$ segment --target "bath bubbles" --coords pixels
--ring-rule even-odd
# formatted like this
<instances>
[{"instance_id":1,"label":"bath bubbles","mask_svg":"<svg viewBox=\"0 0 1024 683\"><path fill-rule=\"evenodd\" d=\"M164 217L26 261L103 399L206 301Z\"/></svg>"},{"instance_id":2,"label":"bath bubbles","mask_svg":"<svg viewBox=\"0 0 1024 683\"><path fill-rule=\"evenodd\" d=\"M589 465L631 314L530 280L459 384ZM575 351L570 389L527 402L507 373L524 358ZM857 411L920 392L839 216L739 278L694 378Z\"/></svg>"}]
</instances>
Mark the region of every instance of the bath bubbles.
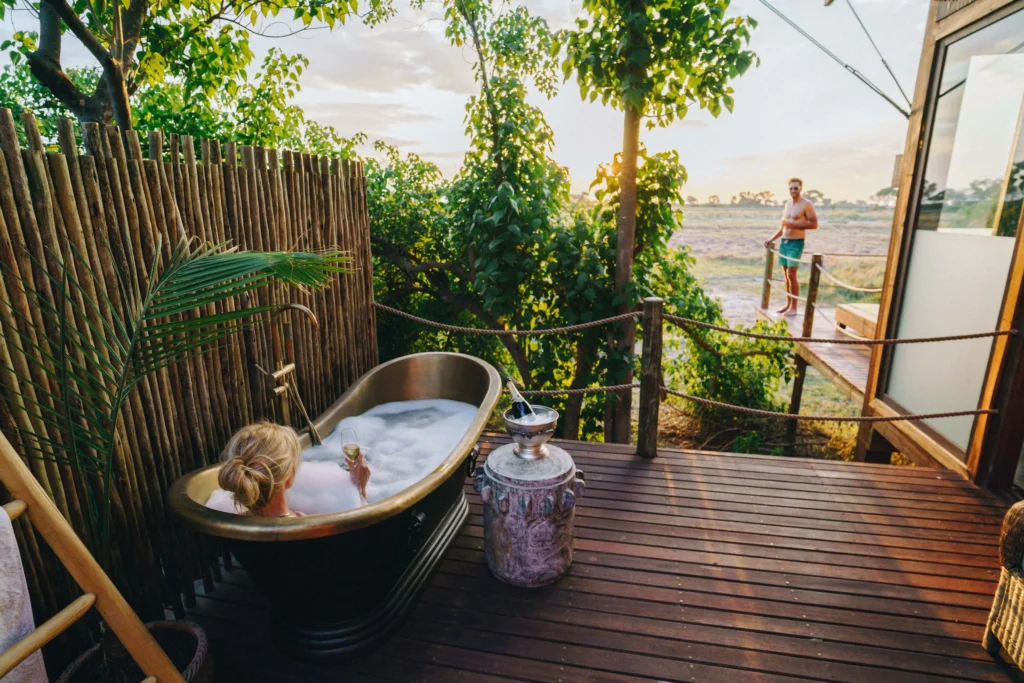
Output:
<instances>
[{"instance_id":1,"label":"bath bubbles","mask_svg":"<svg viewBox=\"0 0 1024 683\"><path fill-rule=\"evenodd\" d=\"M358 507L360 502L357 490L343 466L342 430L355 429L361 450L371 471L366 490L368 503L373 503L396 494L414 484L438 467L454 449L471 425L478 408L470 404L443 399L383 403L360 415L342 419L321 445L306 449L293 485L286 493L289 507L307 515L342 511ZM206 506L225 512L237 512L230 493L217 489L210 496Z\"/></svg>"},{"instance_id":2,"label":"bath bubbles","mask_svg":"<svg viewBox=\"0 0 1024 683\"><path fill-rule=\"evenodd\" d=\"M349 473L336 463L325 461L304 461L300 466L293 485L286 493L287 502L290 509L299 511L307 515L343 511L357 507L361 504L358 490L349 477Z\"/></svg>"},{"instance_id":3,"label":"bath bubbles","mask_svg":"<svg viewBox=\"0 0 1024 683\"><path fill-rule=\"evenodd\" d=\"M326 460L342 463L344 456L341 447L341 431L348 428L355 430L362 452L372 472L367 487L367 501L372 503L396 494L420 480L444 461L468 429L476 414L478 408L470 404L442 399L395 402L379 405L363 414L341 420L322 446L308 449L303 453L304 460Z\"/></svg>"}]
</instances>

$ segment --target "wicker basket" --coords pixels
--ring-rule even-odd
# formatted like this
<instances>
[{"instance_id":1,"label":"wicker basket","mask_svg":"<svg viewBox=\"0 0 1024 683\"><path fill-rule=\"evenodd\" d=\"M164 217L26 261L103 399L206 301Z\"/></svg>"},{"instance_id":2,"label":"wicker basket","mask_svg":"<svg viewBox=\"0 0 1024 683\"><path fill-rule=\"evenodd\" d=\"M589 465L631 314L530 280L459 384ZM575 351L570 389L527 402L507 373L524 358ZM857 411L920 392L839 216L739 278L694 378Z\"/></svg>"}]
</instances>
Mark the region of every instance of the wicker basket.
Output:
<instances>
[{"instance_id":1,"label":"wicker basket","mask_svg":"<svg viewBox=\"0 0 1024 683\"><path fill-rule=\"evenodd\" d=\"M983 638L983 646L992 654L997 654L1001 646L1005 648L1018 667L1024 668L1024 571L1021 566L1024 559L1024 500L1010 508L1004 519L1000 542L1000 561L1002 566L1000 578Z\"/></svg>"}]
</instances>

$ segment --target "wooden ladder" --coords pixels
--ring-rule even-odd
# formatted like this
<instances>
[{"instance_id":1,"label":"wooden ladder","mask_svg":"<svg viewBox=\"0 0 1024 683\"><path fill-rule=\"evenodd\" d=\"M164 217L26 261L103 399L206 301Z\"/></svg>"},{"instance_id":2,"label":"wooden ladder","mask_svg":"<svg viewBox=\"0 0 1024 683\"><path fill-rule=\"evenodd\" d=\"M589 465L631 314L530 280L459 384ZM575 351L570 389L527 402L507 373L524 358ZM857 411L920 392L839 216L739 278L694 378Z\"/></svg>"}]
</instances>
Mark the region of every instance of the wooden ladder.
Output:
<instances>
[{"instance_id":1,"label":"wooden ladder","mask_svg":"<svg viewBox=\"0 0 1024 683\"><path fill-rule=\"evenodd\" d=\"M15 499L2 506L12 520L24 513L50 546L76 582L85 593L22 639L0 654L0 679L28 657L65 631L92 607L96 607L106 622L147 677L142 683L184 683L182 676L47 495L4 435L0 432L0 480Z\"/></svg>"}]
</instances>

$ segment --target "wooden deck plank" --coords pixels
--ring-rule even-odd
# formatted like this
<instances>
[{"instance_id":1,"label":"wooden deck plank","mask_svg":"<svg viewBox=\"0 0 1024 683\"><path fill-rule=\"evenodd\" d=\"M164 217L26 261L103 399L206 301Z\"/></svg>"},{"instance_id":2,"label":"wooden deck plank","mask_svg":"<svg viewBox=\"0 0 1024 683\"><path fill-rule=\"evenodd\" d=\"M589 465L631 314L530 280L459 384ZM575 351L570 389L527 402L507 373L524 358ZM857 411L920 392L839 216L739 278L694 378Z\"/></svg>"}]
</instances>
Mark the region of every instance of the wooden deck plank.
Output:
<instances>
[{"instance_id":1,"label":"wooden deck plank","mask_svg":"<svg viewBox=\"0 0 1024 683\"><path fill-rule=\"evenodd\" d=\"M809 553L833 557L827 564L866 561L870 560L849 560L855 558L916 562L931 565L934 573L942 574L951 571L950 566L991 569L991 549L983 554L966 554L956 550L945 552L920 547L906 548L888 546L880 547L867 542L835 542L830 539L796 539L785 536L769 536L755 532L736 532L693 528L659 523L635 523L589 516L589 512L576 516L576 530L584 530L594 538L607 537L627 537L644 544L674 544L681 541L713 545L716 552L732 552L731 548L737 549L739 554L760 554L776 550ZM481 508L474 507L470 523L482 523Z\"/></svg>"},{"instance_id":2,"label":"wooden deck plank","mask_svg":"<svg viewBox=\"0 0 1024 683\"><path fill-rule=\"evenodd\" d=\"M956 639L880 631L835 623L813 623L805 620L785 619L751 613L740 613L721 610L707 610L692 606L667 603L645 602L642 611L642 618L671 622L686 630L725 629L736 633L732 638L720 636L713 638L711 642L721 642L738 638L744 639L748 648L773 648L778 644L760 640L763 633L784 636L783 645L795 653L795 643L786 641L794 638L804 645L810 644L817 648L818 641L829 641L835 644L877 647L885 649L989 662L987 655L978 654L974 643ZM620 615L637 613L637 601L607 595L569 591L556 591L541 604L526 596L505 595L505 588L498 591L487 591L487 610L508 611L518 614L531 614L546 610L557 610L552 613L556 619L569 620L574 618L574 612L582 610ZM469 591L445 590L433 586L424 593L424 599L454 605L467 604ZM850 662L863 662L862 658L847 652L839 657Z\"/></svg>"},{"instance_id":3,"label":"wooden deck plank","mask_svg":"<svg viewBox=\"0 0 1024 683\"><path fill-rule=\"evenodd\" d=\"M211 594L198 590L197 605L188 615L209 630L219 682L437 681L499 683L510 681L757 681L830 680L860 682L964 680L979 681L1022 680L1016 670L983 650L980 640L998 573L998 538L1005 502L965 482L933 470L781 458L670 451L652 462L637 460L628 446L563 442L588 476L588 489L578 508L574 565L570 574L554 586L531 591L505 586L490 576L484 560L480 500L469 488L471 519L438 568L402 630L375 653L332 667L290 662L268 642L268 605L240 568L226 572ZM484 454L506 441L501 436L484 439Z\"/></svg>"},{"instance_id":4,"label":"wooden deck plank","mask_svg":"<svg viewBox=\"0 0 1024 683\"><path fill-rule=\"evenodd\" d=\"M780 523L773 518L754 521L735 521L683 516L659 516L614 509L586 508L577 514L577 524L615 524L619 522L635 522L656 529L660 527L681 527L692 533L709 532L730 532L755 535L764 543L800 543L804 541L824 541L855 544L862 548L879 547L867 552L891 548L897 552L904 549L950 553L960 557L979 555L989 561L994 551L995 541L988 543L926 538L920 535L908 536L896 536L872 533L872 528L866 533L858 527L846 525L841 529L804 528ZM471 506L478 514L481 508Z\"/></svg>"},{"instance_id":5,"label":"wooden deck plank","mask_svg":"<svg viewBox=\"0 0 1024 683\"><path fill-rule=\"evenodd\" d=\"M465 588L444 592L428 592L415 616L462 629L484 630L504 634L551 639L638 654L661 653L668 657L719 665L746 661L747 666L769 672L808 677L824 675L835 680L858 681L869 677L893 681L914 680L916 674L955 674L977 680L999 680L1003 677L997 665L987 662L912 652L893 653L888 648L833 644L826 656L816 642L807 639L779 636L771 632L758 634L756 643L750 643L750 634L734 629L698 626L681 620L688 610L684 605L674 605L675 619L654 619L632 612L596 612L586 609L552 607L548 602L527 599L505 601L492 595L486 584L477 595ZM867 669L861 664L873 666L880 670Z\"/></svg>"},{"instance_id":6,"label":"wooden deck plank","mask_svg":"<svg viewBox=\"0 0 1024 683\"><path fill-rule=\"evenodd\" d=\"M1000 523L1002 515L1002 507L981 505L963 500L929 500L916 497L903 498L895 494L869 496L861 494L832 493L828 491L811 492L796 490L782 490L773 486L735 485L731 483L718 483L705 480L681 479L662 480L596 471L588 477L588 488L597 491L632 492L669 498L718 495L724 500L740 500L753 499L769 501L777 500L791 507L826 507L838 509L855 509L859 511L874 511L888 508L880 513L909 518L917 517L970 520L982 523Z\"/></svg>"},{"instance_id":7,"label":"wooden deck plank","mask_svg":"<svg viewBox=\"0 0 1024 683\"><path fill-rule=\"evenodd\" d=\"M762 593L762 586L785 588L795 596L801 591L834 593L852 597L846 600L846 606L860 597L887 598L907 601L945 604L985 610L990 603L989 595L956 592L860 582L826 575L822 573L806 575L781 574L768 570L763 571L694 563L687 563L593 552L577 553L575 560L581 576L618 576L630 575L645 585L659 585L665 582L686 581L695 586L709 585L706 581L713 581L732 592L739 591L753 595ZM483 545L465 540L450 550L449 557L454 560L476 562Z\"/></svg>"},{"instance_id":8,"label":"wooden deck plank","mask_svg":"<svg viewBox=\"0 0 1024 683\"><path fill-rule=\"evenodd\" d=\"M794 351L809 364L820 372L856 402L862 402L867 382L870 359L869 347L856 345L830 344L826 342L804 343L794 344ZM815 315L812 336L818 339L852 339L835 329L835 308L824 308L824 315ZM804 319L803 313L794 317L782 317L755 306L756 317L771 321L781 320L786 323L791 336L801 336Z\"/></svg>"},{"instance_id":9,"label":"wooden deck plank","mask_svg":"<svg viewBox=\"0 0 1024 683\"><path fill-rule=\"evenodd\" d=\"M721 469L699 468L661 463L656 467L646 467L639 460L632 466L614 466L603 460L594 458L592 453L575 454L575 459L594 476L619 476L640 482L647 479L661 483L667 480L674 486L679 479L702 484L716 484L737 487L764 487L773 495L787 495L791 492L804 492L818 494L834 492L862 498L887 498L899 505L915 504L919 501L925 501L966 504L975 507L991 507L1004 510L1005 505L995 498L976 494L967 489L931 486L927 484L903 485L899 481L883 485L847 480L839 489L834 486L831 479L826 479L809 474L804 476L782 475L767 473L747 473L741 470L726 471Z\"/></svg>"}]
</instances>

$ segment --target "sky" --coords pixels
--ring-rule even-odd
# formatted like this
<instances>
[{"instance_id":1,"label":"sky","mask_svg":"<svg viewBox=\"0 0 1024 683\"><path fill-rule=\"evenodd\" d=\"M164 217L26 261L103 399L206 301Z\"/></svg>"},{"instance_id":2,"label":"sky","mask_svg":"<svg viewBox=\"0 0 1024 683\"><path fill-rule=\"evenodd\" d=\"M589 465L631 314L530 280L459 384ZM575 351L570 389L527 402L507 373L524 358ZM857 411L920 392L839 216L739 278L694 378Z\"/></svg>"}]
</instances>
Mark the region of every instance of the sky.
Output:
<instances>
[{"instance_id":1,"label":"sky","mask_svg":"<svg viewBox=\"0 0 1024 683\"><path fill-rule=\"evenodd\" d=\"M652 153L677 148L690 176L684 192L703 201L713 193L726 200L742 191L770 190L784 197L789 176L802 176L807 189L817 189L836 199L865 199L890 183L896 154L902 152L908 123L903 116L755 0L734 0L730 12L749 15L759 22L751 44L761 63L734 82L736 109L717 118L696 110L668 128L642 131L641 139ZM336 127L343 136L365 131L371 140L382 139L437 163L447 175L455 174L467 146L464 130L465 102L475 90L471 69L472 51L452 47L445 38L438 1L419 11L398 0L399 14L388 23L372 29L354 22L333 31L319 30L284 39L255 39L258 58L273 46L304 54L311 60L296 100L311 118ZM598 165L609 161L622 144L622 115L610 107L581 101L576 83L569 81L551 101L534 91L530 100L541 107L555 135L554 159L570 169L573 192L586 191ZM899 101L899 92L843 0L825 8L821 0L770 0L774 5ZM929 0L851 0L908 95L912 97ZM545 17L555 27L569 27L581 11L581 0L521 0L530 10ZM76 61L77 50L65 50L66 62ZM11 29L0 26L0 38Z\"/></svg>"}]
</instances>

